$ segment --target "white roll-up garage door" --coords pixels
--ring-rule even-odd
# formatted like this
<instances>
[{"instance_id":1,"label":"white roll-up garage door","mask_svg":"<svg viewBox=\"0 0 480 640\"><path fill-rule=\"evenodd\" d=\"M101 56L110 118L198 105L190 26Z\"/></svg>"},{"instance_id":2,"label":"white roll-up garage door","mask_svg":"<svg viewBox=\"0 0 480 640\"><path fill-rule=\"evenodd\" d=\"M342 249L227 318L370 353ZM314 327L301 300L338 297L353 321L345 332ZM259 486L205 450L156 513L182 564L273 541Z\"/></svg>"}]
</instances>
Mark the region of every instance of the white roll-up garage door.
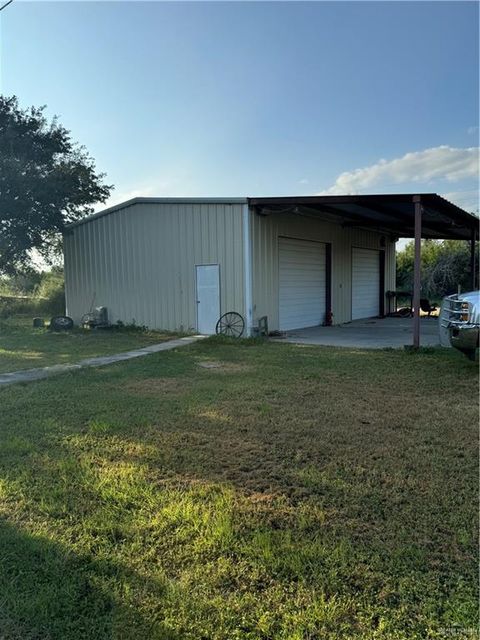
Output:
<instances>
[{"instance_id":1,"label":"white roll-up garage door","mask_svg":"<svg viewBox=\"0 0 480 640\"><path fill-rule=\"evenodd\" d=\"M366 249L352 248L352 320L373 317L379 315L380 276L380 268L379 251Z\"/></svg>"},{"instance_id":2,"label":"white roll-up garage door","mask_svg":"<svg viewBox=\"0 0 480 640\"><path fill-rule=\"evenodd\" d=\"M326 282L326 269L325 244L316 242L286 238L279 238L279 325L281 330L287 330L320 325L325 321Z\"/></svg>"}]
</instances>

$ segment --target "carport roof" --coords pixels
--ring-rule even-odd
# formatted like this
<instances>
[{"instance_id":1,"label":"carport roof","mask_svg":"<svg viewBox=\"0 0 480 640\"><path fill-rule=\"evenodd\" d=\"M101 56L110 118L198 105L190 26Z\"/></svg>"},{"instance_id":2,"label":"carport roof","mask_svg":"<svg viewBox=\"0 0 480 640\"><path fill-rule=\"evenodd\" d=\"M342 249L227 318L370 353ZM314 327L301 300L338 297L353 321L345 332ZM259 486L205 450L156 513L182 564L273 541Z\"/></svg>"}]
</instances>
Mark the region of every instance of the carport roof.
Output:
<instances>
[{"instance_id":1,"label":"carport roof","mask_svg":"<svg viewBox=\"0 0 480 640\"><path fill-rule=\"evenodd\" d=\"M434 193L418 194L339 195L302 196L298 197L271 197L249 198L247 203L262 215L285 213L313 216L339 223L346 227L356 227L369 228L393 234L399 237L414 237L414 220L415 216L414 197L420 196L423 210L422 215L422 237L433 239L449 239L470 240L474 234L478 234L479 218Z\"/></svg>"}]
</instances>

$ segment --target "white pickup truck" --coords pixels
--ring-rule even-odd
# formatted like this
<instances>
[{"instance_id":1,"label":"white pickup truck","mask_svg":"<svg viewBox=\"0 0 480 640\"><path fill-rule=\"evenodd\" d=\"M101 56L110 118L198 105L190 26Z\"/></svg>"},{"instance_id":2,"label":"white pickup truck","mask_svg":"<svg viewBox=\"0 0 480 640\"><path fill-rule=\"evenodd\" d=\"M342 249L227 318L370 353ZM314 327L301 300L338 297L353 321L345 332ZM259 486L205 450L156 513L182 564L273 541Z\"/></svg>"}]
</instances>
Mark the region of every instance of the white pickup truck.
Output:
<instances>
[{"instance_id":1,"label":"white pickup truck","mask_svg":"<svg viewBox=\"0 0 480 640\"><path fill-rule=\"evenodd\" d=\"M443 299L440 314L440 332L441 338L444 337L450 342L451 346L461 351L470 359L475 360L476 356L476 351L479 346L480 316L480 291L473 291L467 293L450 295Z\"/></svg>"}]
</instances>

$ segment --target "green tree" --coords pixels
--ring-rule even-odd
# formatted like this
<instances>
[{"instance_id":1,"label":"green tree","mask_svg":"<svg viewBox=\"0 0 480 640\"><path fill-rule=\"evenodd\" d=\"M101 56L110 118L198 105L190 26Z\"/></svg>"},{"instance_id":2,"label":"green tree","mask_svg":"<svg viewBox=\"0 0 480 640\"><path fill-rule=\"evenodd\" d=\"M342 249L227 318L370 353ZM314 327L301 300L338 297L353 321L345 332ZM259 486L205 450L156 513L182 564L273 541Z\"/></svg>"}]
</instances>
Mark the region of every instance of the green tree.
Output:
<instances>
[{"instance_id":1,"label":"green tree","mask_svg":"<svg viewBox=\"0 0 480 640\"><path fill-rule=\"evenodd\" d=\"M459 284L463 292L471 289L470 257L470 246L468 242L453 240L422 240L421 266L422 270L422 293L428 298L439 300L446 295L456 292ZM413 290L414 258L414 242L410 241L402 251L397 253L397 289L402 290ZM476 263L478 267L478 242L476 248Z\"/></svg>"},{"instance_id":2,"label":"green tree","mask_svg":"<svg viewBox=\"0 0 480 640\"><path fill-rule=\"evenodd\" d=\"M113 187L103 183L105 175L96 172L94 161L83 147L72 141L69 131L59 124L56 118L49 122L44 114L45 107L20 110L17 98L0 96L0 273L12 274L25 269L31 264L32 250L37 250L41 256L48 259L52 252L59 249L61 234L66 224L92 212L94 203L106 201Z\"/></svg>"}]
</instances>

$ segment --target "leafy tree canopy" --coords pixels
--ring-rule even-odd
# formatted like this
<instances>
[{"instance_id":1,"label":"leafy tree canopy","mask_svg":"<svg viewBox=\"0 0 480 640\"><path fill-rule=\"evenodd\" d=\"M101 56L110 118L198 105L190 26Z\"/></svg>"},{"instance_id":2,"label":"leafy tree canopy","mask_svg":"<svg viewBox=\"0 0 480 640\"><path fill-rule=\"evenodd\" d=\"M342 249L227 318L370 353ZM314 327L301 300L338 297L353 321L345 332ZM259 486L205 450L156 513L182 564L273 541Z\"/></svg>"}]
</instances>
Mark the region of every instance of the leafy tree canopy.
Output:
<instances>
[{"instance_id":1,"label":"leafy tree canopy","mask_svg":"<svg viewBox=\"0 0 480 640\"><path fill-rule=\"evenodd\" d=\"M65 224L72 222L92 212L94 203L106 201L113 187L103 183L105 174L97 173L93 160L83 147L72 141L69 131L59 124L56 117L50 123L44 115L45 107L20 109L17 98L0 96L0 273L13 274L28 267L31 262L32 250L37 250L42 257L47 258L59 245Z\"/></svg>"},{"instance_id":2,"label":"leafy tree canopy","mask_svg":"<svg viewBox=\"0 0 480 640\"><path fill-rule=\"evenodd\" d=\"M470 246L468 242L453 240L422 240L422 247L421 265L422 273L422 294L431 299L440 300L445 296L456 292L459 284L462 291L468 291L472 289L470 266ZM413 290L414 258L414 242L410 241L406 246L404 250L397 253L397 289L402 290ZM476 263L478 267L478 242L476 248Z\"/></svg>"}]
</instances>

